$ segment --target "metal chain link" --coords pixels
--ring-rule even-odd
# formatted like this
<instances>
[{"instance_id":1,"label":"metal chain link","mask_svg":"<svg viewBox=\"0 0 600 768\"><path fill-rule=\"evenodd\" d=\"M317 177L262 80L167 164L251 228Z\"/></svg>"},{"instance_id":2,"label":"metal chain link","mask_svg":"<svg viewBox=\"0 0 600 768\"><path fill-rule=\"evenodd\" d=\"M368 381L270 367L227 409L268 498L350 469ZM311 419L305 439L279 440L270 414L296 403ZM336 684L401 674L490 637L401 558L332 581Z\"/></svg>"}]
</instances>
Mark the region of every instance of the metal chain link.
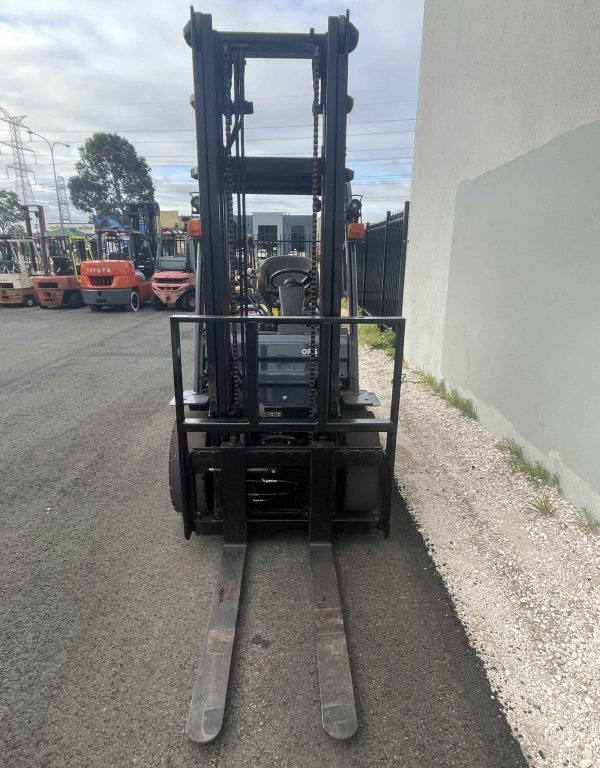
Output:
<instances>
[{"instance_id":1,"label":"metal chain link","mask_svg":"<svg viewBox=\"0 0 600 768\"><path fill-rule=\"evenodd\" d=\"M236 258L235 235L233 208L233 187L231 163L231 131L232 125L231 92L232 83L231 62L228 46L225 46L223 51L224 79L224 101L226 152L225 157L225 185L227 232L227 241L230 275L230 313L233 315L237 314L235 288ZM233 403L236 409L239 404L239 391L240 375L238 363L238 349L237 326L231 323L232 342Z\"/></svg>"},{"instance_id":2,"label":"metal chain link","mask_svg":"<svg viewBox=\"0 0 600 768\"><path fill-rule=\"evenodd\" d=\"M312 107L313 119L312 185L312 229L311 262L310 304L311 318L316 317L318 297L317 287L318 283L318 266L317 245L319 201L318 194L319 128L319 119L320 51L319 46L315 46L312 59L313 91L313 103ZM316 402L316 324L311 324L310 329L309 391L309 413L312 418L316 418L317 413Z\"/></svg>"}]
</instances>

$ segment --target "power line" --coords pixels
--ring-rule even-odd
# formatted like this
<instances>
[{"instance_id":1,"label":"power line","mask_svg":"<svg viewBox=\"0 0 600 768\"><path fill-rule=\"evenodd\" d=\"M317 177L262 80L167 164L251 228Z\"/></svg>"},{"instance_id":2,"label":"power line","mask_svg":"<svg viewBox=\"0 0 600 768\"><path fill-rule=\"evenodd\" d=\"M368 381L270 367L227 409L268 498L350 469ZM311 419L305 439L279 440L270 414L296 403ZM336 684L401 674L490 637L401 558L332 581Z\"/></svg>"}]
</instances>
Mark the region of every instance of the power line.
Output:
<instances>
[{"instance_id":1,"label":"power line","mask_svg":"<svg viewBox=\"0 0 600 768\"><path fill-rule=\"evenodd\" d=\"M196 128L188 128L184 129L178 128L135 129L89 129L45 129L44 132L55 133L89 133L107 131L119 133L151 133L174 132L195 132ZM417 118L390 118L386 119L362 121L349 121L348 126L386 123L393 122L414 122ZM284 128L307 128L309 125L309 121L301 124L295 124L264 126L245 126L245 131L254 130L266 130L273 129L278 130Z\"/></svg>"},{"instance_id":2,"label":"power line","mask_svg":"<svg viewBox=\"0 0 600 768\"><path fill-rule=\"evenodd\" d=\"M259 138L247 138L245 143L251 143L277 141L310 140L312 136L292 136ZM399 131L372 132L356 133L348 133L346 138L372 136L385 136L403 134L414 134L415 130L403 130ZM196 139L152 140L139 140L135 139L132 143L139 144L196 144ZM42 142L34 141L31 143L40 143Z\"/></svg>"},{"instance_id":3,"label":"power line","mask_svg":"<svg viewBox=\"0 0 600 768\"><path fill-rule=\"evenodd\" d=\"M195 165L197 162L196 158L187 156L175 155L160 155L158 156L146 156L145 158L151 166L158 165L180 166ZM398 156L346 157L346 162L353 163L384 163L402 160L412 160L414 155L410 155ZM57 165L64 167L75 167L77 160L68 156L58 156L72 161L70 162L59 162ZM38 167L49 166L52 163L44 162L37 162L33 164ZM290 154L304 154L302 153L287 153ZM261 157L259 156L248 156L251 157Z\"/></svg>"},{"instance_id":4,"label":"power line","mask_svg":"<svg viewBox=\"0 0 600 768\"><path fill-rule=\"evenodd\" d=\"M358 152L400 151L409 150L413 150L413 145L402 147L382 147L354 148L350 149L348 154L352 155ZM190 155L176 155L173 153L169 153L165 155L158 155L148 154L144 155L144 159L161 158L165 158L186 159ZM55 157L67 158L72 159L77 159L77 155L61 155L55 154ZM291 155L305 155L305 152L286 152L286 156ZM35 153L37 157L50 157L50 155L44 155ZM254 158L257 155L247 155ZM160 142L163 143L171 143L169 142Z\"/></svg>"},{"instance_id":5,"label":"power line","mask_svg":"<svg viewBox=\"0 0 600 768\"><path fill-rule=\"evenodd\" d=\"M390 179L378 177L370 180L354 182L354 187L363 186L368 186L378 184L401 184L412 179L411 176ZM169 180L157 179L151 179L156 186L167 187L194 187L193 181L187 182L188 181Z\"/></svg>"},{"instance_id":6,"label":"power line","mask_svg":"<svg viewBox=\"0 0 600 768\"><path fill-rule=\"evenodd\" d=\"M166 104L184 104L189 105L189 100L164 100L142 101L129 101L120 103L116 102L112 103L106 102L104 106L117 106L146 105L155 104L159 105ZM251 99L255 101L277 100L295 98L313 98L313 93L301 94L274 96L258 96ZM384 93L397 92L397 88L386 88L378 89L369 88L363 89L353 90L353 93ZM66 102L39 102L35 103L30 103L29 106L46 106L50 107L63 106L67 106ZM416 89L416 86L406 86Z\"/></svg>"}]
</instances>

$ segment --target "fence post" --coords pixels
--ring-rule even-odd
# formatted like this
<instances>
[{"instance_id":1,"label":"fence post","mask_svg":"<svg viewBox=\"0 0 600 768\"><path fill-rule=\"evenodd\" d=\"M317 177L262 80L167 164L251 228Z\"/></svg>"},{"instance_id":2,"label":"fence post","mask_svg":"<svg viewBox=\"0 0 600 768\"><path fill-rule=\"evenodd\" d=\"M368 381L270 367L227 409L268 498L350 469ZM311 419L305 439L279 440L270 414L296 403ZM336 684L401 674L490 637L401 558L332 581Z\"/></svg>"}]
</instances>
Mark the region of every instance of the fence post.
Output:
<instances>
[{"instance_id":1,"label":"fence post","mask_svg":"<svg viewBox=\"0 0 600 768\"><path fill-rule=\"evenodd\" d=\"M386 215L384 234L383 262L382 269L381 297L379 315L383 317L384 311L385 284L386 278L387 254L388 246L388 229L391 216L391 212L389 210Z\"/></svg>"},{"instance_id":2,"label":"fence post","mask_svg":"<svg viewBox=\"0 0 600 768\"><path fill-rule=\"evenodd\" d=\"M365 312L365 307L364 303L365 299L365 292L367 269L368 248L369 236L369 228L371 224L367 223L365 231L364 251L363 262L363 271L361 291L361 297L358 303L359 308Z\"/></svg>"},{"instance_id":3,"label":"fence post","mask_svg":"<svg viewBox=\"0 0 600 768\"><path fill-rule=\"evenodd\" d=\"M401 235L400 262L400 278L399 283L398 306L397 315L402 315L403 307L403 299L405 276L406 258L408 239L408 228L410 203L406 200L404 208L404 212Z\"/></svg>"}]
</instances>

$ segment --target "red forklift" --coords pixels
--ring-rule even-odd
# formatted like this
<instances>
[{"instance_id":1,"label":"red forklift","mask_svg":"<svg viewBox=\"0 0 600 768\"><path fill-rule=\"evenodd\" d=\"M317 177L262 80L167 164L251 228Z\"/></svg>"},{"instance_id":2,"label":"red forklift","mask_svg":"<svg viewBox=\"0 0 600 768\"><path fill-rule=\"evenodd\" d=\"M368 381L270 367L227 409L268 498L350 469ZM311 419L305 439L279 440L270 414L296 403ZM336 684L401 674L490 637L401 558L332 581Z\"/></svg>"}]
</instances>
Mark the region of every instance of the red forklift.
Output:
<instances>
[{"instance_id":1,"label":"red forklift","mask_svg":"<svg viewBox=\"0 0 600 768\"><path fill-rule=\"evenodd\" d=\"M200 234L200 223L197 218L186 222L185 231L170 229L162 229L158 240L156 266L152 281L152 295L150 301L152 307L156 310L180 308L184 311L193 311L195 307L196 281L196 268L199 250ZM191 231L197 232L192 236Z\"/></svg>"}]
</instances>

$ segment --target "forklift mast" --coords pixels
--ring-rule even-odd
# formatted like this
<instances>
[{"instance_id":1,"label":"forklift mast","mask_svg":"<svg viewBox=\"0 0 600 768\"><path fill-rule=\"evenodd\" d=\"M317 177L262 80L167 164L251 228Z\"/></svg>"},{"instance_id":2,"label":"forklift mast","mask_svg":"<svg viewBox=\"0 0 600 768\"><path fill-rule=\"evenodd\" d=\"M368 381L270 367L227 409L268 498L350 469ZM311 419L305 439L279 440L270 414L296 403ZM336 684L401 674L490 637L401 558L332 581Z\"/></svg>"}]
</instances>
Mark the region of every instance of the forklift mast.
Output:
<instances>
[{"instance_id":1,"label":"forklift mast","mask_svg":"<svg viewBox=\"0 0 600 768\"><path fill-rule=\"evenodd\" d=\"M183 33L192 53L197 162L191 177L198 179L201 238L195 315L176 315L171 318L175 419L169 457L169 480L173 506L182 516L184 534L223 534L221 569L185 732L193 740L205 744L217 737L222 725L249 531L299 529L307 532L310 548L312 598L323 729L334 739L348 739L358 726L332 543L335 531L389 532L405 321L400 317L364 317L357 314L355 240L360 237L360 199L351 196L352 171L345 167L347 117L354 104L348 93L348 60L359 39L348 15L328 17L327 32L287 33L227 32L213 29L211 15L192 11ZM255 109L246 92L246 64L254 59L304 59L312 84L312 154L305 157L246 155L245 128ZM271 254L255 268L253 245L246 228L246 195L306 196L312 202L312 237L306 253ZM380 405L376 394L358 389L358 327L364 324L386 325L396 331L394 373L388 418L376 418L369 409ZM181 325L194 325L194 388L183 391ZM342 316L342 296L349 296L350 316ZM388 435L383 448L378 434Z\"/></svg>"},{"instance_id":2,"label":"forklift mast","mask_svg":"<svg viewBox=\"0 0 600 768\"><path fill-rule=\"evenodd\" d=\"M51 264L47 245L45 216L43 206L35 204L20 204L19 206L23 212L27 236L33 243L34 237L34 229L32 223L32 216L36 218L39 235L39 241L41 256L41 264L36 264L35 253L33 249L30 252L31 270L42 270L47 273L51 273Z\"/></svg>"},{"instance_id":3,"label":"forklift mast","mask_svg":"<svg viewBox=\"0 0 600 768\"><path fill-rule=\"evenodd\" d=\"M158 203L152 202L131 202L126 204L125 211L126 230L129 235L129 258L133 261L135 266L141 269L150 276L154 270L157 256L157 250L159 234L159 225L160 209Z\"/></svg>"},{"instance_id":4,"label":"forklift mast","mask_svg":"<svg viewBox=\"0 0 600 768\"><path fill-rule=\"evenodd\" d=\"M320 238L320 291L318 306L323 316L339 317L341 309L345 227L345 183L353 179L353 173L345 168L346 138L346 118L354 103L347 93L348 56L358 43L358 32L349 20L349 15L329 18L327 33L290 34L221 32L213 30L210 14L194 13L183 34L192 49L198 166L192 175L199 179L204 279L204 308L207 315L230 315L231 271L235 270L244 278L248 264L245 200L247 194L307 195L313 197L313 215L321 213L321 237L313 225L313 250ZM253 113L253 104L245 99L245 61L256 59L305 59L312 65L313 97L313 157L249 157L245 156L244 133L246 117ZM234 407L234 393L226 380L232 357L231 335L211 327L208 334L209 387L213 412L223 416ZM327 397L329 416L337 416L338 388L339 326L321 328L319 378L330 383L327 392L321 387L322 397ZM238 238L234 245L230 241L235 219L230 201L234 195L237 203ZM323 125L323 140L320 152L318 142L319 116Z\"/></svg>"}]
</instances>

